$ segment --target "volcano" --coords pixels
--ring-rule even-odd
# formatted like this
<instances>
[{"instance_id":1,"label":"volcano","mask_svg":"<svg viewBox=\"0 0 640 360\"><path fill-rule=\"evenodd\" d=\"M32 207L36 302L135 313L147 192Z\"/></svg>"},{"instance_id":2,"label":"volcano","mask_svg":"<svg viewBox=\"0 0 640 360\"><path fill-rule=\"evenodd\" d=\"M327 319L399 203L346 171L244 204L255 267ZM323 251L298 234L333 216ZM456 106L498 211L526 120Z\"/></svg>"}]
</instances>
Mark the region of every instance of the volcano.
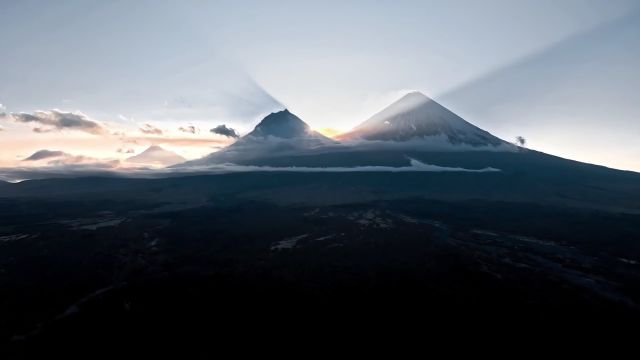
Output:
<instances>
[{"instance_id":1,"label":"volcano","mask_svg":"<svg viewBox=\"0 0 640 360\"><path fill-rule=\"evenodd\" d=\"M243 163L253 159L268 157L285 156L296 154L304 154L313 150L338 144L335 141L311 129L309 125L286 109L281 111L272 113L264 118L251 132L226 148L198 160L188 162L184 165L206 166L210 164L233 163Z\"/></svg>"},{"instance_id":2,"label":"volcano","mask_svg":"<svg viewBox=\"0 0 640 360\"><path fill-rule=\"evenodd\" d=\"M512 145L501 139L473 125L427 96L419 92L411 92L379 112L350 131L337 137L343 141L371 141L402 143L428 147L438 147L442 149L460 147L466 150L483 150L489 148L496 148L513 149Z\"/></svg>"}]
</instances>

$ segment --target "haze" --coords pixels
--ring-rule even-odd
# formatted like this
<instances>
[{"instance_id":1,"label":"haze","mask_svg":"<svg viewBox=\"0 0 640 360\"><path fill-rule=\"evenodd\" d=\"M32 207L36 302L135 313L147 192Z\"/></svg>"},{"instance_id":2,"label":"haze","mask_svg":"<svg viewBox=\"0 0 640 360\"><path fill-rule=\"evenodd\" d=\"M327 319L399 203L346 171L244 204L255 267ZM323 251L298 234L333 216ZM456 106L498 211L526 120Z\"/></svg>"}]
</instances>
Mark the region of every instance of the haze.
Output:
<instances>
[{"instance_id":1,"label":"haze","mask_svg":"<svg viewBox=\"0 0 640 360\"><path fill-rule=\"evenodd\" d=\"M38 150L47 149L100 159L121 159L157 143L189 159L199 158L234 141L228 136L213 133L209 130L223 124L244 135L267 113L287 107L316 129L330 136L350 129L410 90L421 90L476 125L508 141L521 134L533 149L587 162L640 172L640 144L634 139L640 131L640 104L633 98L640 81L637 65L640 61L640 18L635 1L385 1L265 2L135 1L2 1L0 5L0 49L0 113L33 113L38 110L82 113L86 118L106 126L105 132L93 133L76 129L51 128L34 133L34 123L16 122L5 116L0 122L0 166L14 166ZM159 129L162 133L141 132L146 125Z\"/></svg>"}]
</instances>

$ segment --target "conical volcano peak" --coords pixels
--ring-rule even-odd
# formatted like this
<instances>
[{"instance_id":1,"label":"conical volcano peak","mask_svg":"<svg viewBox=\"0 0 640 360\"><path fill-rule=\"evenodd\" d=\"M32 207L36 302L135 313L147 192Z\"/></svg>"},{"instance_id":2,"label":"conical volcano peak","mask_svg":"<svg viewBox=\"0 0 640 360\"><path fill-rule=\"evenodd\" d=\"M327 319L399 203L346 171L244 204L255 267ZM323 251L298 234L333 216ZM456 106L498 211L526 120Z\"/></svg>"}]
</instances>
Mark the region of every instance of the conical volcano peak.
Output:
<instances>
[{"instance_id":1,"label":"conical volcano peak","mask_svg":"<svg viewBox=\"0 0 640 360\"><path fill-rule=\"evenodd\" d=\"M445 143L452 146L463 145L478 147L503 145L504 141L469 123L434 100L416 90L405 95L355 128L350 132L338 137L342 140L362 140L402 142L419 140L426 146L436 143Z\"/></svg>"},{"instance_id":2,"label":"conical volcano peak","mask_svg":"<svg viewBox=\"0 0 640 360\"><path fill-rule=\"evenodd\" d=\"M240 164L249 161L276 155L281 156L287 154L298 154L331 145L336 145L335 141L311 129L309 125L285 108L284 110L272 113L267 116L248 134L244 136L223 150L213 153L204 158L189 163L189 165L204 165L226 163Z\"/></svg>"},{"instance_id":3,"label":"conical volcano peak","mask_svg":"<svg viewBox=\"0 0 640 360\"><path fill-rule=\"evenodd\" d=\"M263 117L263 121L269 118L278 117L278 116L293 115L287 108L286 108L279 111L275 111L271 113L264 118Z\"/></svg>"},{"instance_id":4,"label":"conical volcano peak","mask_svg":"<svg viewBox=\"0 0 640 360\"><path fill-rule=\"evenodd\" d=\"M277 123L281 122L300 123L304 123L300 118L293 114L287 109L283 109L283 110L271 113L261 120L257 127L263 126L267 124Z\"/></svg>"},{"instance_id":5,"label":"conical volcano peak","mask_svg":"<svg viewBox=\"0 0 640 360\"><path fill-rule=\"evenodd\" d=\"M421 92L419 91L411 91L406 94L398 100L398 102L407 101L417 101L424 102L433 101L432 99Z\"/></svg>"},{"instance_id":6,"label":"conical volcano peak","mask_svg":"<svg viewBox=\"0 0 640 360\"><path fill-rule=\"evenodd\" d=\"M311 131L309 125L304 122L300 118L288 111L288 108L281 111L272 113L264 118L249 135L256 137L261 137L272 136L282 138L291 138L305 136Z\"/></svg>"},{"instance_id":7,"label":"conical volcano peak","mask_svg":"<svg viewBox=\"0 0 640 360\"><path fill-rule=\"evenodd\" d=\"M401 112L405 112L413 110L419 107L430 105L435 106L439 106L439 104L429 97L422 93L418 91L413 91L406 94L394 102L385 109L384 112L389 113L395 112L396 113Z\"/></svg>"}]
</instances>

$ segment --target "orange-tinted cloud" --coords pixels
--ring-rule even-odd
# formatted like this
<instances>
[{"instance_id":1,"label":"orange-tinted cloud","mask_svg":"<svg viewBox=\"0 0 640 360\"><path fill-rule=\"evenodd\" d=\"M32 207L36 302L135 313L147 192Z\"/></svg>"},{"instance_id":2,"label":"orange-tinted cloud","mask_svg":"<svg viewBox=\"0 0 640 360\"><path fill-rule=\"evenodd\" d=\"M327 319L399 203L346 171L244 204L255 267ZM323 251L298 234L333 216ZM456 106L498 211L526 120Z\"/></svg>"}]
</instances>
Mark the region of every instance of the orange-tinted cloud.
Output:
<instances>
[{"instance_id":1,"label":"orange-tinted cloud","mask_svg":"<svg viewBox=\"0 0 640 360\"><path fill-rule=\"evenodd\" d=\"M162 135L163 131L159 128L147 123L144 123L139 129L142 133L152 135Z\"/></svg>"}]
</instances>

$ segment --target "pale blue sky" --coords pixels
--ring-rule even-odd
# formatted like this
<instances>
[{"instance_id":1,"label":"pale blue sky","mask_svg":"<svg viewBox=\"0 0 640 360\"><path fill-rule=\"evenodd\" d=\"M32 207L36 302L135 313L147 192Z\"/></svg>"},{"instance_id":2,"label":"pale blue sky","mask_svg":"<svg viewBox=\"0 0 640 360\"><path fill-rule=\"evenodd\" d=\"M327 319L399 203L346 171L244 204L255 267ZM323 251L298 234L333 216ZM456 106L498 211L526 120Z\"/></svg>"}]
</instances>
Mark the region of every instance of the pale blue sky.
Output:
<instances>
[{"instance_id":1,"label":"pale blue sky","mask_svg":"<svg viewBox=\"0 0 640 360\"><path fill-rule=\"evenodd\" d=\"M404 90L415 89L424 92L483 128L509 140L518 133L528 138L532 147L567 157L640 171L640 140L640 106L636 95L639 84L640 32L636 0L598 1L594 0L386 1L60 1L0 0L0 102L10 111L32 111L38 109L78 110L103 121L164 121L169 123L230 124L245 132L264 114L284 104L314 127L350 128L389 103Z\"/></svg>"}]
</instances>

